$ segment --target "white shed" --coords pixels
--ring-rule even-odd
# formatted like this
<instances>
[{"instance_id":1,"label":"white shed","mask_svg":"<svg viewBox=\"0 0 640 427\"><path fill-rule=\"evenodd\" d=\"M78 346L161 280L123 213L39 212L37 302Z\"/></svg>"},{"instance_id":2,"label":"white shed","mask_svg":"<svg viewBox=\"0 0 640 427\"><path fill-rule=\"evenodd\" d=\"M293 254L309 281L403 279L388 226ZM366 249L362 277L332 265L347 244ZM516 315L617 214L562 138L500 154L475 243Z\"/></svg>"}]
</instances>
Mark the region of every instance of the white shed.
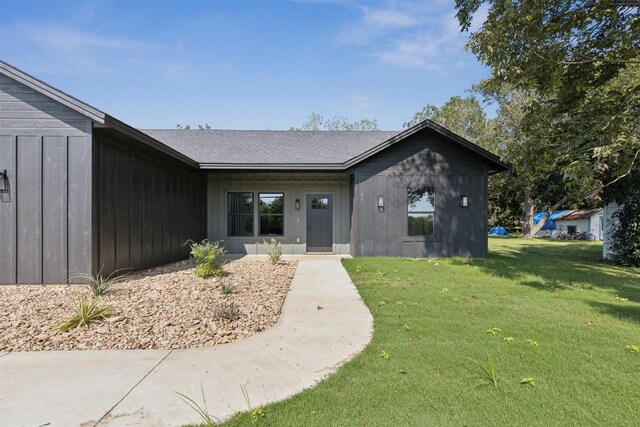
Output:
<instances>
[{"instance_id":1,"label":"white shed","mask_svg":"<svg viewBox=\"0 0 640 427\"><path fill-rule=\"evenodd\" d=\"M596 240L603 240L603 229L604 225L603 220L603 209L579 209L577 210L570 210L555 220L558 228L569 234L584 232L593 234Z\"/></svg>"},{"instance_id":2,"label":"white shed","mask_svg":"<svg viewBox=\"0 0 640 427\"><path fill-rule=\"evenodd\" d=\"M618 223L618 219L613 216L615 212L617 212L620 207L616 202L611 202L604 207L603 219L604 225L603 259L610 259L615 253L612 246L612 234L614 226Z\"/></svg>"}]
</instances>

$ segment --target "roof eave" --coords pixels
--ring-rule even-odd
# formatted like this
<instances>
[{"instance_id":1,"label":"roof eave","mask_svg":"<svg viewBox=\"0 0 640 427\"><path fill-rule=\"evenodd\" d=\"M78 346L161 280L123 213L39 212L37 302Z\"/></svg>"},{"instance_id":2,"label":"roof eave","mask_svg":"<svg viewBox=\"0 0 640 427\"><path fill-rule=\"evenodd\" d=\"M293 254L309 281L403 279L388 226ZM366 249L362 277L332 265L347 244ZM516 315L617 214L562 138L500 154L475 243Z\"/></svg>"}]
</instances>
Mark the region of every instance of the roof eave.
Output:
<instances>
[{"instance_id":1,"label":"roof eave","mask_svg":"<svg viewBox=\"0 0 640 427\"><path fill-rule=\"evenodd\" d=\"M142 143L159 151L173 158L183 162L197 169L200 168L199 163L189 157L153 138L145 133L109 115L105 115L104 125L108 127L142 142Z\"/></svg>"},{"instance_id":2,"label":"roof eave","mask_svg":"<svg viewBox=\"0 0 640 427\"><path fill-rule=\"evenodd\" d=\"M378 145L350 159L345 163L346 167L351 167L378 153L400 141L405 139L418 132L428 128L450 140L457 143L481 156L492 166L491 171L500 172L510 170L509 166L501 161L498 156L465 139L430 120L426 119L412 127L392 137Z\"/></svg>"},{"instance_id":3,"label":"roof eave","mask_svg":"<svg viewBox=\"0 0 640 427\"><path fill-rule=\"evenodd\" d=\"M323 170L332 171L344 171L346 168L344 164L334 163L326 164L290 163L284 164L282 163L200 163L199 165L201 170L286 170L294 170L298 171L303 170L310 170L319 171Z\"/></svg>"}]
</instances>

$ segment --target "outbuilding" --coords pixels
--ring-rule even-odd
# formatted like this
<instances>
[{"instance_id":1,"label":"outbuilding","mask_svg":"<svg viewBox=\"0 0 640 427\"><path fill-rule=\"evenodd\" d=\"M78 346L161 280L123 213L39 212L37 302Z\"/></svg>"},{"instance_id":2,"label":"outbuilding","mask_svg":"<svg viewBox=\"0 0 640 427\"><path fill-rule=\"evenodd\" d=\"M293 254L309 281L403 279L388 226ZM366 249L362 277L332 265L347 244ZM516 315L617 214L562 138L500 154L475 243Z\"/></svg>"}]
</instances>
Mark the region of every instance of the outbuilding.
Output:
<instances>
[{"instance_id":1,"label":"outbuilding","mask_svg":"<svg viewBox=\"0 0 640 427\"><path fill-rule=\"evenodd\" d=\"M505 170L506 166L493 154L428 120L401 132L331 132L195 130L138 130L6 63L0 62L0 206L0 283L56 283L77 281L77 274L147 268L188 257L187 240L222 240L229 253L260 253L262 240L274 238L281 242L286 253L334 253L358 256L487 257L487 175Z\"/></svg>"}]
</instances>

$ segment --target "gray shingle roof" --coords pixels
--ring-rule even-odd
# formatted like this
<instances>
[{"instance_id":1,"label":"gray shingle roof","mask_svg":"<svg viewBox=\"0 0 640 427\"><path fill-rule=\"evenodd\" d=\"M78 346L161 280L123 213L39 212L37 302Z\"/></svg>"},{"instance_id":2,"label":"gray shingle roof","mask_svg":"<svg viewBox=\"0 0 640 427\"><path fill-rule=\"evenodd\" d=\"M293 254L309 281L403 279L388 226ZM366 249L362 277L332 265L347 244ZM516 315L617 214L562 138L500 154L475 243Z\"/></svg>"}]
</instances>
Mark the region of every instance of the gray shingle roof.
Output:
<instances>
[{"instance_id":1,"label":"gray shingle roof","mask_svg":"<svg viewBox=\"0 0 640 427\"><path fill-rule=\"evenodd\" d=\"M400 132L374 131L334 132L330 131L269 131L227 130L179 130L144 129L143 132L198 162L203 167L216 167L227 168L255 166L261 168L296 165L300 168L307 166L331 166L338 168L351 159L374 148L398 134Z\"/></svg>"}]
</instances>

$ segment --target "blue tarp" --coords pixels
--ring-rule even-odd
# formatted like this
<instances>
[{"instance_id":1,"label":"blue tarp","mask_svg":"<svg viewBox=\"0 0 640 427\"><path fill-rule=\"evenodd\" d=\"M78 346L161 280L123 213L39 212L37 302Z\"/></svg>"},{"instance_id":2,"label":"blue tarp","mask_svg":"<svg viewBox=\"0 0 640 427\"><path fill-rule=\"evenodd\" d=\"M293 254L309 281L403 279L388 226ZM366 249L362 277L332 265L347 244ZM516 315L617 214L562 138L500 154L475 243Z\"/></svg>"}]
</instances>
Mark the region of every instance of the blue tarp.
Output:
<instances>
[{"instance_id":1,"label":"blue tarp","mask_svg":"<svg viewBox=\"0 0 640 427\"><path fill-rule=\"evenodd\" d=\"M557 229L556 225L555 220L556 219L567 212L569 210L562 210L553 212L551 216L545 221L545 223L541 229L541 231L550 230L555 230ZM546 215L546 212L539 212L534 215L533 220L534 224L538 224L541 219Z\"/></svg>"},{"instance_id":2,"label":"blue tarp","mask_svg":"<svg viewBox=\"0 0 640 427\"><path fill-rule=\"evenodd\" d=\"M489 231L489 235L498 236L509 236L509 234L507 230L502 227L492 227Z\"/></svg>"}]
</instances>

